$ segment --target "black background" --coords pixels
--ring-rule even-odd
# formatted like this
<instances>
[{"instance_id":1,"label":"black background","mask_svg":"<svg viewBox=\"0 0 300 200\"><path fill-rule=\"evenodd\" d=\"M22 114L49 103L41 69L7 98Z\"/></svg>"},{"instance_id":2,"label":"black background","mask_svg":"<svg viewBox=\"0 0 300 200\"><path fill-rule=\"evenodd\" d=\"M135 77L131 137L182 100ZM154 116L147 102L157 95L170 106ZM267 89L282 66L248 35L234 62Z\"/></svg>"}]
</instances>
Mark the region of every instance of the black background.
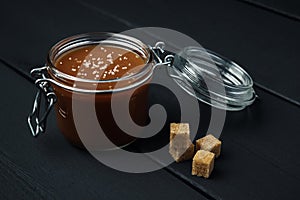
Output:
<instances>
[{"instance_id":1,"label":"black background","mask_svg":"<svg viewBox=\"0 0 300 200\"><path fill-rule=\"evenodd\" d=\"M300 43L300 1L261 0L225 1L210 0L192 1L151 0L115 1L83 0L69 1L21 1L11 0L2 2L0 16L1 27L0 50L1 123L0 130L0 199L60 199L64 198L81 199L180 199L295 199L299 196L300 176L299 146L300 134L300 81L299 49ZM31 137L26 122L26 118L31 108L35 91L35 87L29 73L31 68L43 65L48 51L54 43L68 36L83 32L106 31L118 32L134 28L148 26L163 27L176 30L189 35L205 47L232 59L241 64L251 75L255 82L255 88L260 98L255 104L240 112L228 112L224 129L221 138L223 142L222 155L216 162L215 168L209 180L190 176L191 166L190 161L179 164L175 163L159 171L143 174L128 174L111 169L98 162L87 153L72 146L63 138L56 126L54 112L50 115L47 132L36 139ZM153 100L169 102L160 90L154 90ZM206 128L200 129L198 134L203 134ZM169 107L175 106L170 102Z\"/></svg>"}]
</instances>

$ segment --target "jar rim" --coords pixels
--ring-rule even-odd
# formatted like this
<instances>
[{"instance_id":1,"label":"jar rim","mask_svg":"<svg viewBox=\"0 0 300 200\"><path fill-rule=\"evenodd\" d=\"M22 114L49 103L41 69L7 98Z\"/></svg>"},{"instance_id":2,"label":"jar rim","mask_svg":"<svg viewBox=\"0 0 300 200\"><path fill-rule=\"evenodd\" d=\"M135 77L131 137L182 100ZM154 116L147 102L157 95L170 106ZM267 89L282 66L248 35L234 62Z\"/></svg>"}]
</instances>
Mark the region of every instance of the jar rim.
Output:
<instances>
[{"instance_id":1,"label":"jar rim","mask_svg":"<svg viewBox=\"0 0 300 200\"><path fill-rule=\"evenodd\" d=\"M152 68L149 65L152 59L151 52L148 46L141 41L133 37L122 34L110 32L92 32L90 33L86 33L74 35L61 40L54 45L52 47L48 53L47 58L47 63L48 71L53 75L60 80L65 80L76 81L84 83L91 83L95 84L102 83L111 83L139 78L149 72L149 68ZM87 45L95 44L99 44L105 40L113 45L123 45L123 47L134 48L146 59L144 67L136 73L124 76L120 78L105 80L101 80L87 79L81 78L67 74L59 70L54 64L57 58L64 53L76 48Z\"/></svg>"}]
</instances>

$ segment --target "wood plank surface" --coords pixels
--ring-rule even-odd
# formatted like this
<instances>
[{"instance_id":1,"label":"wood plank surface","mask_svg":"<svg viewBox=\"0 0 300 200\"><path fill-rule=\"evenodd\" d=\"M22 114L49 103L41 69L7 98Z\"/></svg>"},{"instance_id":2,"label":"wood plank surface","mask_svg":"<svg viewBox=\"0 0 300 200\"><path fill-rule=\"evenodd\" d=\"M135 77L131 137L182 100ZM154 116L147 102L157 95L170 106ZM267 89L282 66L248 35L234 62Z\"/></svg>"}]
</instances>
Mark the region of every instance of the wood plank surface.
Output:
<instances>
[{"instance_id":1,"label":"wood plank surface","mask_svg":"<svg viewBox=\"0 0 300 200\"><path fill-rule=\"evenodd\" d=\"M22 1L12 0L2 5L0 20L2 26L0 41L1 45L0 54L0 84L2 95L0 107L1 111L0 142L0 197L4 199L53 199L57 198L96 199L170 199L295 199L299 196L300 174L300 163L297 159L300 152L300 129L298 125L300 119L299 70L299 45L300 25L296 18L299 14L296 4L265 0L254 0L249 3L231 0L224 1L206 0L196 2L187 0L178 2L167 0L156 1L152 0L124 2L87 0L78 0L71 3L63 1ZM215 51L238 62L251 74L256 84L255 88L260 98L254 105L241 112L228 112L223 132L221 136L223 144L221 157L217 159L212 177L208 180L191 176L191 161L178 164L174 163L165 169L145 174L127 174L109 168L96 161L88 153L75 148L68 143L59 132L56 125L54 113L50 115L47 132L36 139L31 137L26 122L26 118L31 108L35 90L34 84L28 82L30 69L44 64L48 51L54 43L65 37L83 32L104 31L118 32L141 26L154 26L175 29L192 37L205 47ZM162 89L153 87L151 91L152 103L159 103L167 106L169 115L168 122L179 119L179 114L176 101L171 100L169 94ZM165 128L159 137L137 143L141 149L146 151L153 148L152 144L162 145L169 134ZM210 112L210 108L200 103L201 117L198 137L205 135ZM266 9L264 5L291 14L295 18ZM258 2L264 6L254 6Z\"/></svg>"},{"instance_id":2,"label":"wood plank surface","mask_svg":"<svg viewBox=\"0 0 300 200\"><path fill-rule=\"evenodd\" d=\"M149 0L142 4L136 0L129 3L121 2L116 6L114 2L103 3L94 0L76 1L72 3L56 1L19 1L13 0L2 6L4 10L0 14L3 26L1 41L0 59L10 63L27 74L31 68L42 65L45 61L48 51L52 45L65 37L78 33L98 31L113 31L118 32L137 27L152 26L170 28L186 34L198 41L204 47L215 51L241 64L251 75L259 86L300 106L300 95L296 92L300 87L298 79L300 79L298 63L299 51L298 52L300 29L299 22L277 14L241 2L230 0L220 2L204 0L197 3L190 1L172 3L172 1L165 0L161 1ZM9 37L14 40L5 39ZM52 12L56 14L47 14Z\"/></svg>"},{"instance_id":3,"label":"wood plank surface","mask_svg":"<svg viewBox=\"0 0 300 200\"><path fill-rule=\"evenodd\" d=\"M155 172L142 174L133 174L117 171L104 165L99 162L86 152L75 147L69 144L60 133L56 125L54 113L50 115L47 132L41 135L37 138L32 137L29 131L26 118L32 106L34 94L36 90L35 86L2 64L0 64L1 71L0 76L0 88L3 95L1 99L0 109L1 111L0 120L1 122L0 131L0 199L118 199L122 198L127 199L174 199L178 198L199 199L207 199L191 187L164 170L160 170Z\"/></svg>"},{"instance_id":4,"label":"wood plank surface","mask_svg":"<svg viewBox=\"0 0 300 200\"><path fill-rule=\"evenodd\" d=\"M242 1L250 4L267 10L284 16L294 20L300 20L300 2L297 0L284 0L286 1L278 0L240 0Z\"/></svg>"}]
</instances>

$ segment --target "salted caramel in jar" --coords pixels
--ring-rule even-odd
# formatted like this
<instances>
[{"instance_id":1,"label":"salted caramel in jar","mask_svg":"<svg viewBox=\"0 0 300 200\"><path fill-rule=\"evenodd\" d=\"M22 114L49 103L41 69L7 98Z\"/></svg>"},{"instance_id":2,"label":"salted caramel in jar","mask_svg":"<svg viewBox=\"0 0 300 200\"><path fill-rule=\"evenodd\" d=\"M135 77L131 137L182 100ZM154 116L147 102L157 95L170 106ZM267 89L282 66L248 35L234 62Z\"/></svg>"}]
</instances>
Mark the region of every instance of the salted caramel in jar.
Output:
<instances>
[{"instance_id":1,"label":"salted caramel in jar","mask_svg":"<svg viewBox=\"0 0 300 200\"><path fill-rule=\"evenodd\" d=\"M74 120L74 103L82 109L94 106L98 122L106 136L112 143L118 147L124 146L131 143L135 138L121 129L114 119L111 102L113 96L115 104L122 104L124 99L130 98L128 107L130 116L135 123L141 126L146 125L148 118L147 107L148 85L152 75L152 71L153 63L150 52L147 46L135 38L118 34L102 33L91 33L74 36L63 40L55 45L49 53L47 61L47 79L52 87L56 97L56 102L55 106L58 126L64 136L73 144L79 147L84 147L78 134L98 134L93 131L94 123L84 112L76 113L77 121ZM86 127L85 131L78 133L77 122L82 127ZM101 141L94 141L91 139L90 143L96 143L106 149L105 143L101 144Z\"/></svg>"},{"instance_id":2,"label":"salted caramel in jar","mask_svg":"<svg viewBox=\"0 0 300 200\"><path fill-rule=\"evenodd\" d=\"M154 47L148 46L135 38L121 34L105 33L88 33L66 38L52 47L48 55L46 66L34 69L30 72L36 79L35 83L39 89L35 98L32 111L28 117L28 122L31 133L35 136L46 130L46 119L53 105L55 105L58 125L63 135L73 144L79 147L96 147L96 149L105 149L118 148L129 144L139 137L143 138L142 127L148 125L148 87L152 77L154 68L161 65L168 66L167 71L177 85L181 87L185 92L204 103L219 109L234 111L242 110L253 103L257 96L253 88L253 80L245 70L234 62L221 56L214 52L196 46L188 46L178 53L164 50L165 42L157 42ZM43 110L41 105L45 98L46 106ZM105 137L96 137L100 134Z\"/></svg>"}]
</instances>

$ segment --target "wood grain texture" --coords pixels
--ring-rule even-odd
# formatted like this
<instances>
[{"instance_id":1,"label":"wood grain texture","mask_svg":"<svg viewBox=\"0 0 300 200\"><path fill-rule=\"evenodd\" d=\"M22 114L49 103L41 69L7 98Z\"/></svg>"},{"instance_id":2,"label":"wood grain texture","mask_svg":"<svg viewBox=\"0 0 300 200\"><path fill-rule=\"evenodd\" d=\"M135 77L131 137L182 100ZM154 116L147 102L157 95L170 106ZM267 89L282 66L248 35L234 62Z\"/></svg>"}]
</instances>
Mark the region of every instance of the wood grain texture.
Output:
<instances>
[{"instance_id":1,"label":"wood grain texture","mask_svg":"<svg viewBox=\"0 0 300 200\"><path fill-rule=\"evenodd\" d=\"M284 0L286 1L278 0L240 0L240 1L248 3L254 6L255 6L259 7L268 11L270 11L291 19L294 20L300 21L300 2L297 0Z\"/></svg>"},{"instance_id":2,"label":"wood grain texture","mask_svg":"<svg viewBox=\"0 0 300 200\"><path fill-rule=\"evenodd\" d=\"M197 177L191 176L191 167L192 161L188 161L183 163L175 163L166 168L168 171L189 184L205 192L216 199L296 199L300 194L297 188L300 184L300 163L297 158L300 153L300 128L298 124L300 117L300 109L296 106L292 104L256 88L260 98L250 107L240 112L227 112L225 125L221 135L222 147L221 156L215 161L215 168L209 180ZM180 109L176 100L169 94L163 90L156 90L151 92L152 104L158 103L163 105L167 105L168 122L179 122L180 118ZM199 124L199 128L195 140L205 135L210 121L211 114L209 107L200 103L201 116ZM145 149L150 149L145 143L139 147ZM154 140L147 145L152 146L158 143ZM164 130L166 135L165 140L168 140L168 131ZM192 98L188 96L185 98Z\"/></svg>"},{"instance_id":3,"label":"wood grain texture","mask_svg":"<svg viewBox=\"0 0 300 200\"><path fill-rule=\"evenodd\" d=\"M41 135L37 138L32 137L28 128L26 119L32 105L34 96L36 89L31 83L4 65L0 63L0 89L2 93L0 108L1 112L0 119L1 123L0 130L0 195L1 199L118 199L122 198L127 199L174 199L178 198L201 199L208 199L200 193L164 170L143 174L131 174L117 171L104 165L99 162L86 152L74 147L67 142L59 131L56 125L54 113L52 112L48 121L48 128L46 133Z\"/></svg>"},{"instance_id":4,"label":"wood grain texture","mask_svg":"<svg viewBox=\"0 0 300 200\"><path fill-rule=\"evenodd\" d=\"M300 176L299 172L300 164L297 158L299 154L300 129L298 125L300 117L299 107L290 103L300 104L299 83L298 51L300 30L299 22L266 10L236 1L201 1L197 3L190 1L177 2L166 0L161 1L145 0L142 5L139 1L121 3L116 6L115 2L102 2L94 0L76 1L71 4L60 1L20 1L12 0L2 5L0 20L2 24L0 58L1 62L0 86L3 96L1 100L0 155L0 196L4 198L40 198L109 199L175 199L180 198L203 199L207 198L218 199L295 199L299 194ZM18 75L29 77L29 71L32 67L43 65L49 48L56 42L64 37L78 33L96 31L120 31L141 26L157 26L175 29L191 36L204 46L231 58L244 66L257 83L256 89L261 99L243 112L229 113L221 139L224 145L211 179L207 180L190 176L190 162L173 164L164 170L146 174L126 174L111 169L94 160L90 155L71 146L58 131L53 113L50 115L47 133L36 139L31 137L26 122L26 117L32 105L35 87ZM152 91L152 103L158 102L166 105L170 114L169 121L180 119L176 102L159 88ZM209 119L209 107L200 104L201 110L201 118L198 138L205 133ZM147 151L152 148L153 143L163 145L168 132L162 132L162 137L154 137L152 141L140 141L142 149ZM8 65L20 74L7 69Z\"/></svg>"},{"instance_id":5,"label":"wood grain texture","mask_svg":"<svg viewBox=\"0 0 300 200\"><path fill-rule=\"evenodd\" d=\"M3 152L0 152L0 183L1 181L0 198L3 199L44 199L49 198L47 199L52 199L56 198L53 191L49 191L49 188L46 187L37 182L33 179L22 169L18 167L15 163L11 162Z\"/></svg>"},{"instance_id":6,"label":"wood grain texture","mask_svg":"<svg viewBox=\"0 0 300 200\"><path fill-rule=\"evenodd\" d=\"M258 86L296 104L300 106L300 96L294 91L300 88L299 81L300 76L298 64L299 50L298 52L300 29L299 22L290 19L272 12L249 5L242 2L230 0L220 2L204 0L196 2L192 1L173 2L168 0L159 1L147 0L142 4L136 0L129 3L119 2L117 7L114 2L103 3L93 0L78 0L72 3L53 1L21 1L13 0L3 6L3 10L0 14L0 19L3 26L2 36L0 40L3 47L0 51L0 58L14 66L26 74L34 67L44 65L48 51L53 44L65 37L79 33L98 31L111 31L120 32L134 27L151 26L170 28L186 34L198 41L204 47L215 51L239 63L252 75ZM55 15L51 14L55 9ZM8 40L5 38L13 38Z\"/></svg>"},{"instance_id":7,"label":"wood grain texture","mask_svg":"<svg viewBox=\"0 0 300 200\"><path fill-rule=\"evenodd\" d=\"M288 100L294 101L299 106L300 98L294 91L300 88L298 79L300 79L298 64L298 59L299 55L298 51L300 30L299 22L290 19L262 9L254 7L238 1L192 1L180 1L175 3L168 0L159 1L151 0L145 1L142 5L137 1L131 1L133 4L119 3L120 7L125 9L117 9L113 3L107 3L103 5L94 0L80 1L85 7L93 12L104 14L109 13L105 15L119 22L130 26L130 28L148 26L152 26L170 28L186 34L198 41L204 47L212 50L232 59L243 66L251 75L257 83L270 92L276 93ZM141 9L146 6L148 9Z\"/></svg>"}]
</instances>

